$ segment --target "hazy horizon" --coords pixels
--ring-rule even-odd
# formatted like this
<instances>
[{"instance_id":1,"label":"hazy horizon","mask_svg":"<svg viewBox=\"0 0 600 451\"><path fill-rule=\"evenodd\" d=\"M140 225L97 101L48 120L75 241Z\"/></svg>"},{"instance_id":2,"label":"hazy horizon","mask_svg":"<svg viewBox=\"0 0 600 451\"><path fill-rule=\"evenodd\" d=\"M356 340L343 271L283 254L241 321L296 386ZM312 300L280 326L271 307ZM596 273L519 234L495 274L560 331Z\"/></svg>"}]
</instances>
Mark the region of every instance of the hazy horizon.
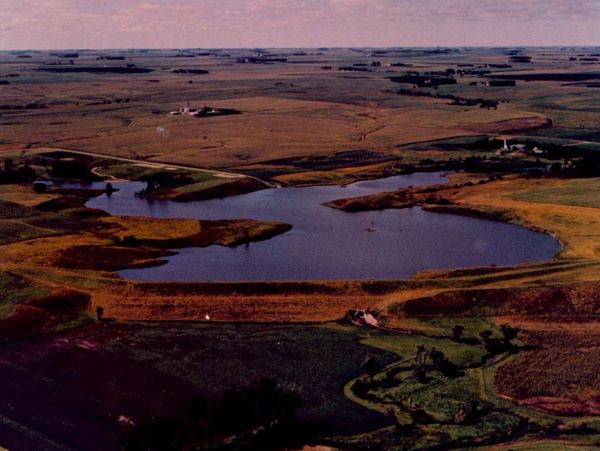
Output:
<instances>
[{"instance_id":1,"label":"hazy horizon","mask_svg":"<svg viewBox=\"0 0 600 451\"><path fill-rule=\"evenodd\" d=\"M593 0L570 1L566 0L424 0L418 3L402 0L181 0L175 3L153 0L106 0L102 2L91 0L0 0L0 50L114 49L137 48L303 48L336 47L431 47L596 46L600 44L600 2Z\"/></svg>"},{"instance_id":2,"label":"hazy horizon","mask_svg":"<svg viewBox=\"0 0 600 451\"><path fill-rule=\"evenodd\" d=\"M492 49L512 49L527 48L532 49L536 48L541 49L546 48L550 49L565 48L563 47L582 49L600 48L600 45L583 45L574 44L570 45L560 44L535 46L537 45L523 45L515 44L513 45L488 45L473 46L465 45L461 46L439 45L421 46L417 45L395 46L332 46L322 45L310 47L305 46L291 47L260 46L230 47L220 47L216 46L206 47L128 47L73 47L39 48L26 48L0 49L3 52L35 52L58 51L93 51L98 50L107 51L156 50L160 51L175 50L273 50L313 50L326 49L330 50L341 49L386 49L384 50L396 49L483 49L487 48Z\"/></svg>"}]
</instances>

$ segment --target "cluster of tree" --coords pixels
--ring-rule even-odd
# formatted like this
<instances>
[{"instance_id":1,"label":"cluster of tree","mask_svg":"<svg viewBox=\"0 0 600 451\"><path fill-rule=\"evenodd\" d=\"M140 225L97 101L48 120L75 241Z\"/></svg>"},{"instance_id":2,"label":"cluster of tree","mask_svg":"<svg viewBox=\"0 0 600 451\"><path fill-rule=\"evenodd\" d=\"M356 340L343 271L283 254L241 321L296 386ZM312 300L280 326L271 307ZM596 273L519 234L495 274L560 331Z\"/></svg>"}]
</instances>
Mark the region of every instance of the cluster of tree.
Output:
<instances>
[{"instance_id":1,"label":"cluster of tree","mask_svg":"<svg viewBox=\"0 0 600 451\"><path fill-rule=\"evenodd\" d=\"M58 53L54 52L56 53L50 53L51 56L55 56L61 58L77 58L79 57L79 53Z\"/></svg>"},{"instance_id":2,"label":"cluster of tree","mask_svg":"<svg viewBox=\"0 0 600 451\"><path fill-rule=\"evenodd\" d=\"M135 65L127 65L126 67L116 66L87 66L53 67L41 67L35 70L41 71L59 73L88 73L111 74L125 74L148 73L153 72L155 69L133 67Z\"/></svg>"},{"instance_id":3,"label":"cluster of tree","mask_svg":"<svg viewBox=\"0 0 600 451\"><path fill-rule=\"evenodd\" d=\"M455 141L441 142L435 145L439 148L443 150L458 150L489 151L493 151L497 150L503 146L503 141L498 139L486 137L482 137L472 141L466 142Z\"/></svg>"},{"instance_id":4,"label":"cluster of tree","mask_svg":"<svg viewBox=\"0 0 600 451\"><path fill-rule=\"evenodd\" d=\"M413 376L419 381L423 383L427 383L427 371L437 371L448 377L452 377L458 375L458 367L450 361L446 355L441 351L433 347L428 352L424 345L419 345L416 352L413 367Z\"/></svg>"},{"instance_id":5,"label":"cluster of tree","mask_svg":"<svg viewBox=\"0 0 600 451\"><path fill-rule=\"evenodd\" d=\"M282 63L287 62L287 58L265 57L241 57L237 59L237 63L242 63L265 64L272 64L277 62Z\"/></svg>"},{"instance_id":6,"label":"cluster of tree","mask_svg":"<svg viewBox=\"0 0 600 451\"><path fill-rule=\"evenodd\" d=\"M420 87L437 87L441 85L447 85L456 84L457 82L455 78L451 76L428 74L419 75L419 72L407 72L405 75L390 77L391 82L411 84Z\"/></svg>"},{"instance_id":7,"label":"cluster of tree","mask_svg":"<svg viewBox=\"0 0 600 451\"><path fill-rule=\"evenodd\" d=\"M404 89L404 88L397 91L396 93L403 96L426 97L452 100L449 105L470 106L474 106L478 105L482 108L497 108L499 101L495 100L479 98L470 99L448 94L436 94L426 91L414 91L410 89Z\"/></svg>"},{"instance_id":8,"label":"cluster of tree","mask_svg":"<svg viewBox=\"0 0 600 451\"><path fill-rule=\"evenodd\" d=\"M519 329L506 324L499 326L503 337L493 337L493 332L489 330L485 330L479 333L479 335L485 348L489 355L496 355L505 352L515 352L518 348L511 342L518 337Z\"/></svg>"},{"instance_id":9,"label":"cluster of tree","mask_svg":"<svg viewBox=\"0 0 600 451\"><path fill-rule=\"evenodd\" d=\"M282 387L276 379L262 378L255 386L240 390L231 390L226 392L217 400L194 398L180 407L174 415L148 418L133 426L126 433L124 439L124 448L131 451L146 450L179 450L186 449L205 450L220 449L228 450L247 449L254 450L273 449L297 449L303 447L316 434L326 433L325 429L316 425L300 422L294 417L301 404L301 399L297 394Z\"/></svg>"},{"instance_id":10,"label":"cluster of tree","mask_svg":"<svg viewBox=\"0 0 600 451\"><path fill-rule=\"evenodd\" d=\"M511 87L516 86L516 81L514 80L491 80L486 83L490 87Z\"/></svg>"},{"instance_id":11,"label":"cluster of tree","mask_svg":"<svg viewBox=\"0 0 600 451\"><path fill-rule=\"evenodd\" d=\"M514 55L509 57L510 61L516 63L532 63L531 58L530 56L520 55Z\"/></svg>"},{"instance_id":12,"label":"cluster of tree","mask_svg":"<svg viewBox=\"0 0 600 451\"><path fill-rule=\"evenodd\" d=\"M243 113L239 110L231 108L214 108L209 106L205 106L197 111L196 117L211 117L216 116L235 115ZM292 83L290 86L291 87L295 86Z\"/></svg>"},{"instance_id":13,"label":"cluster of tree","mask_svg":"<svg viewBox=\"0 0 600 451\"><path fill-rule=\"evenodd\" d=\"M462 425L473 424L477 422L481 418L482 414L489 409L482 409L479 404L478 400L468 400L457 404L454 409L452 419L453 423Z\"/></svg>"},{"instance_id":14,"label":"cluster of tree","mask_svg":"<svg viewBox=\"0 0 600 451\"><path fill-rule=\"evenodd\" d=\"M130 247L137 247L141 245L142 243L139 239L132 235L127 235L122 238L117 236L118 237L115 237L113 241L114 241L115 245L119 246Z\"/></svg>"},{"instance_id":15,"label":"cluster of tree","mask_svg":"<svg viewBox=\"0 0 600 451\"><path fill-rule=\"evenodd\" d=\"M600 153L596 150L577 145L563 145L532 140L526 140L524 143L527 151L536 147L545 149L544 158L551 160L558 160L553 163L548 168L551 173L567 177L595 177L600 176Z\"/></svg>"},{"instance_id":16,"label":"cluster of tree","mask_svg":"<svg viewBox=\"0 0 600 451\"><path fill-rule=\"evenodd\" d=\"M526 149L532 149L536 147L543 148L546 152L546 157L549 159L559 160L564 159L581 158L590 157L588 158L598 157L598 151L589 149L579 146L567 146L559 144L547 142L540 142L533 140L526 140L524 143Z\"/></svg>"},{"instance_id":17,"label":"cluster of tree","mask_svg":"<svg viewBox=\"0 0 600 451\"><path fill-rule=\"evenodd\" d=\"M98 178L84 162L76 160L56 160L52 162L48 172L53 178L64 179L89 181L89 182L97 180Z\"/></svg>"},{"instance_id":18,"label":"cluster of tree","mask_svg":"<svg viewBox=\"0 0 600 451\"><path fill-rule=\"evenodd\" d=\"M459 374L459 368L449 360L447 356L441 351L433 347L429 351L423 345L419 345L417 349L412 367L412 374L419 382L424 383L428 382L427 373L430 371L437 371L448 377L453 377ZM368 398L368 394L369 386L374 384L374 377L383 370L383 367L376 357L371 355L366 358L361 365L361 369L368 375L368 383L361 379L357 379L351 387L352 391L359 397L364 398ZM380 385L394 385L395 375L399 372L410 369L408 368L391 368L386 373L384 380L376 382Z\"/></svg>"},{"instance_id":19,"label":"cluster of tree","mask_svg":"<svg viewBox=\"0 0 600 451\"><path fill-rule=\"evenodd\" d=\"M396 174L410 174L419 171L423 172L428 171L460 170L472 172L477 172L497 175L503 173L525 172L529 174L543 174L547 172L547 164L524 159L508 159L494 156L489 158L482 156L472 155L465 158L450 158L446 160L435 160L428 158L419 160L418 165L399 162L395 163L393 167ZM593 171L594 167L588 167L589 172ZM570 173L564 171L560 174L568 175ZM598 168L598 173L600 176L600 168Z\"/></svg>"},{"instance_id":20,"label":"cluster of tree","mask_svg":"<svg viewBox=\"0 0 600 451\"><path fill-rule=\"evenodd\" d=\"M454 75L456 74L456 70L452 68L448 68L442 71L432 71L424 72L423 75L432 76L443 76ZM414 73L418 74L418 71Z\"/></svg>"},{"instance_id":21,"label":"cluster of tree","mask_svg":"<svg viewBox=\"0 0 600 451\"><path fill-rule=\"evenodd\" d=\"M56 61L52 61L48 62L46 61L42 63L45 66L56 66L73 65L75 64L73 59L69 59L68 61L62 61L64 60Z\"/></svg>"},{"instance_id":22,"label":"cluster of tree","mask_svg":"<svg viewBox=\"0 0 600 451\"><path fill-rule=\"evenodd\" d=\"M370 72L370 69L369 69L365 67L344 66L343 66L342 66L338 68L338 71L346 71L365 72Z\"/></svg>"},{"instance_id":23,"label":"cluster of tree","mask_svg":"<svg viewBox=\"0 0 600 451\"><path fill-rule=\"evenodd\" d=\"M159 172L141 177L142 181L146 182L146 188L145 188L135 194L140 196L151 195L157 192L157 191L187 184L192 183L193 181L192 177L186 174L174 172Z\"/></svg>"},{"instance_id":24,"label":"cluster of tree","mask_svg":"<svg viewBox=\"0 0 600 451\"><path fill-rule=\"evenodd\" d=\"M402 49L396 49L393 51L394 53L414 55L439 55L455 53L459 53L461 50L454 48L448 48L426 49L412 49L404 48ZM385 53L390 53L389 51Z\"/></svg>"},{"instance_id":25,"label":"cluster of tree","mask_svg":"<svg viewBox=\"0 0 600 451\"><path fill-rule=\"evenodd\" d=\"M33 181L37 178L37 173L32 167L27 164L16 164L12 159L8 158L4 162L3 168L0 168L0 184L12 184L29 183Z\"/></svg>"},{"instance_id":26,"label":"cluster of tree","mask_svg":"<svg viewBox=\"0 0 600 451\"><path fill-rule=\"evenodd\" d=\"M47 192L48 186L46 183L42 182L34 182L32 186L34 192L38 194L42 194Z\"/></svg>"},{"instance_id":27,"label":"cluster of tree","mask_svg":"<svg viewBox=\"0 0 600 451\"><path fill-rule=\"evenodd\" d=\"M209 70L197 69L177 69L172 71L172 73L181 74L189 74L198 75L209 74Z\"/></svg>"},{"instance_id":28,"label":"cluster of tree","mask_svg":"<svg viewBox=\"0 0 600 451\"><path fill-rule=\"evenodd\" d=\"M487 352L491 355L495 355L504 352L513 352L517 350L517 348L512 341L516 339L520 330L519 328L513 327L507 324L502 324L499 329L503 337L493 337L493 332L489 330L480 331L479 336ZM452 340L456 342L470 342L474 340L476 344L478 339L464 339L462 336L465 329L462 325L455 325L451 330Z\"/></svg>"},{"instance_id":29,"label":"cluster of tree","mask_svg":"<svg viewBox=\"0 0 600 451\"><path fill-rule=\"evenodd\" d=\"M581 158L573 161L567 169L562 170L565 175L570 176L591 177L595 177L600 176L600 156L595 156L593 157Z\"/></svg>"},{"instance_id":30,"label":"cluster of tree","mask_svg":"<svg viewBox=\"0 0 600 451\"><path fill-rule=\"evenodd\" d=\"M460 69L458 70L458 74L462 76L482 76L486 75L491 74L491 70L482 68L473 68L469 69Z\"/></svg>"},{"instance_id":31,"label":"cluster of tree","mask_svg":"<svg viewBox=\"0 0 600 451\"><path fill-rule=\"evenodd\" d=\"M112 104L113 102L112 100L106 99L105 100L87 103L86 102L86 106L92 106L101 105ZM130 102L130 98L117 98L113 101L118 104L121 103L128 103Z\"/></svg>"},{"instance_id":32,"label":"cluster of tree","mask_svg":"<svg viewBox=\"0 0 600 451\"><path fill-rule=\"evenodd\" d=\"M425 198L423 202L426 204L431 205L451 205L452 203L453 202L448 199L443 197L437 196L429 196Z\"/></svg>"},{"instance_id":33,"label":"cluster of tree","mask_svg":"<svg viewBox=\"0 0 600 451\"><path fill-rule=\"evenodd\" d=\"M47 105L46 105L42 103L28 103L24 105L18 105L4 104L0 105L0 110L13 110L34 109L47 109Z\"/></svg>"},{"instance_id":34,"label":"cluster of tree","mask_svg":"<svg viewBox=\"0 0 600 451\"><path fill-rule=\"evenodd\" d=\"M171 56L171 57L176 58L193 58L198 56L201 57L210 56L224 58L230 58L232 54L224 53L220 50L208 52L204 51L196 52L189 51L183 51Z\"/></svg>"}]
</instances>

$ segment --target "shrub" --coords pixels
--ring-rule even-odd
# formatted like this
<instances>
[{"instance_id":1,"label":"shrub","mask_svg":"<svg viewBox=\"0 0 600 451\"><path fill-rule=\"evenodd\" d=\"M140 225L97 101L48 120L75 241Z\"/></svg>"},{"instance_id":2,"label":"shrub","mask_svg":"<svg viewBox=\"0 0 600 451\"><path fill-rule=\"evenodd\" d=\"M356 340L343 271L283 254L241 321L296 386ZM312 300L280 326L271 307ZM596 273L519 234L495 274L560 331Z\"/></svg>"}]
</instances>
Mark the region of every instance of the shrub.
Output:
<instances>
[{"instance_id":1,"label":"shrub","mask_svg":"<svg viewBox=\"0 0 600 451\"><path fill-rule=\"evenodd\" d=\"M47 186L45 183L41 182L35 182L33 185L33 191L36 193L41 194L46 192L47 190Z\"/></svg>"},{"instance_id":2,"label":"shrub","mask_svg":"<svg viewBox=\"0 0 600 451\"><path fill-rule=\"evenodd\" d=\"M90 303L90 295L79 291L65 289L47 296L30 301L28 304L46 310L60 310L75 309L82 310L87 308Z\"/></svg>"}]
</instances>

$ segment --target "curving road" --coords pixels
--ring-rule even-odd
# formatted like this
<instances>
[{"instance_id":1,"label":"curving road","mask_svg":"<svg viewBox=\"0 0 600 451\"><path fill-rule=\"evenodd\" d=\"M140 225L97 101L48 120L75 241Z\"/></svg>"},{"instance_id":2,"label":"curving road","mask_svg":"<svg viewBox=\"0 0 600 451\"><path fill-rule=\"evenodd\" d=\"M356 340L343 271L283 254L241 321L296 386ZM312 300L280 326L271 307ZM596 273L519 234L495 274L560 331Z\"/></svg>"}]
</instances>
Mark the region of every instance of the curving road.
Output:
<instances>
[{"instance_id":1,"label":"curving road","mask_svg":"<svg viewBox=\"0 0 600 451\"><path fill-rule=\"evenodd\" d=\"M280 187L280 185L272 182L266 181L254 176L218 170L214 170L183 165L133 159L131 158L119 157L92 152L66 148L50 147L48 148L44 148L27 151L31 153L39 153L51 151L62 151L77 154L89 156L97 158L107 159L155 168L172 168L185 170L193 172L203 172L211 174L218 177L229 178L248 178L256 180L270 187Z\"/></svg>"}]
</instances>

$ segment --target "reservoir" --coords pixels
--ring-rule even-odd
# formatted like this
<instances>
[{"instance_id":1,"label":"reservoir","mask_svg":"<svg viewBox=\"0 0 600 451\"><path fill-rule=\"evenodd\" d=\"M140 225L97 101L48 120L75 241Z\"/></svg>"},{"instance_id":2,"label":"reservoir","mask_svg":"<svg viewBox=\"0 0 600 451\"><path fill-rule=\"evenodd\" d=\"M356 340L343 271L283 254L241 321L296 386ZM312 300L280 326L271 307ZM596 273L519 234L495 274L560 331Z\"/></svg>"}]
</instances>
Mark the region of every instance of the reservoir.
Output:
<instances>
[{"instance_id":1,"label":"reservoir","mask_svg":"<svg viewBox=\"0 0 600 451\"><path fill-rule=\"evenodd\" d=\"M549 259L561 249L560 244L549 235L498 222L448 214L430 213L418 208L349 213L322 206L323 202L341 198L359 196L411 186L428 185L446 181L442 173L418 173L368 181L363 181L344 186L327 186L269 189L222 199L186 202L152 200L135 197L135 193L144 187L145 183L133 182L114 184L120 189L109 197L105 195L89 200L87 207L102 209L114 215L209 219L247 218L261 220L275 220L292 224L292 230L269 240L231 248L216 245L205 248L177 249L178 254L164 258L169 262L161 266L120 271L121 276L129 279L155 281L246 281L360 279L400 279L414 276L418 271L495 265L504 266Z\"/></svg>"}]
</instances>

